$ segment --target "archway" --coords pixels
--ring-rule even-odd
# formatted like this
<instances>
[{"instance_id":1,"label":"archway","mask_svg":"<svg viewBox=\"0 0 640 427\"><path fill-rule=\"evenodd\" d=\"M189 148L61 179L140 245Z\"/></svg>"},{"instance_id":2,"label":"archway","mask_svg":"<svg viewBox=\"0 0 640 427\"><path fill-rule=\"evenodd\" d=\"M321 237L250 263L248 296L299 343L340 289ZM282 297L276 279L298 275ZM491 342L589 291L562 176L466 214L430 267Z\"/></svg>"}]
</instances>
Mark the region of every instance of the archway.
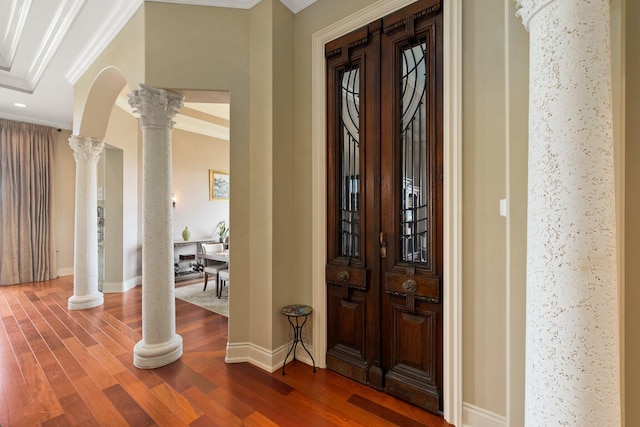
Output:
<instances>
[{"instance_id":1,"label":"archway","mask_svg":"<svg viewBox=\"0 0 640 427\"><path fill-rule=\"evenodd\" d=\"M105 68L99 72L95 79L87 96L84 106L83 111L77 133L78 136L89 136L100 139L104 139L112 109L118 96L126 86L128 91L128 82L122 73L118 68L110 66Z\"/></svg>"},{"instance_id":2,"label":"archway","mask_svg":"<svg viewBox=\"0 0 640 427\"><path fill-rule=\"evenodd\" d=\"M131 251L139 251L137 238L138 222L137 184L138 144L137 122L132 119L127 131L119 123L118 127L124 129L116 136L108 133L118 95L130 92L127 80L118 68L110 66L101 70L93 81L82 109L82 115L75 134L80 137L89 137L103 141L108 134L110 140L102 154L98 169L98 190L97 194L98 212L98 264L99 290L103 292L120 292L128 290L137 285L139 273L138 256L130 257ZM134 172L128 171L126 165L134 165ZM136 184L125 186L124 182L131 184L132 180Z\"/></svg>"}]
</instances>

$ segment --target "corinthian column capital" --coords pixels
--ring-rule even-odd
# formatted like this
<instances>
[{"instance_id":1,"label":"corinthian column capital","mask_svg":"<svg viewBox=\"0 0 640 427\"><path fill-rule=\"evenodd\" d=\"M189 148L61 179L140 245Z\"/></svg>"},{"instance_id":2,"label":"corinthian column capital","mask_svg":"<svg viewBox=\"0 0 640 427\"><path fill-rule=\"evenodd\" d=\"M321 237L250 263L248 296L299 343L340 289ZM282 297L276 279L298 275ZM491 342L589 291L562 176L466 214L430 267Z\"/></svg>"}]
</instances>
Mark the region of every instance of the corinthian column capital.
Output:
<instances>
[{"instance_id":1,"label":"corinthian column capital","mask_svg":"<svg viewBox=\"0 0 640 427\"><path fill-rule=\"evenodd\" d=\"M529 23L532 17L538 13L542 9L546 7L557 0L516 0L516 16L521 18L526 29L529 30Z\"/></svg>"},{"instance_id":2,"label":"corinthian column capital","mask_svg":"<svg viewBox=\"0 0 640 427\"><path fill-rule=\"evenodd\" d=\"M184 96L179 94L141 84L140 89L134 91L128 95L129 103L136 113L140 114L141 127L150 127L172 129L174 124L173 119L176 113L182 108Z\"/></svg>"},{"instance_id":3,"label":"corinthian column capital","mask_svg":"<svg viewBox=\"0 0 640 427\"><path fill-rule=\"evenodd\" d=\"M92 161L97 162L104 148L104 140L97 139L90 137L82 137L75 135L71 135L69 139L69 144L73 151L76 162L83 160L86 161Z\"/></svg>"}]
</instances>

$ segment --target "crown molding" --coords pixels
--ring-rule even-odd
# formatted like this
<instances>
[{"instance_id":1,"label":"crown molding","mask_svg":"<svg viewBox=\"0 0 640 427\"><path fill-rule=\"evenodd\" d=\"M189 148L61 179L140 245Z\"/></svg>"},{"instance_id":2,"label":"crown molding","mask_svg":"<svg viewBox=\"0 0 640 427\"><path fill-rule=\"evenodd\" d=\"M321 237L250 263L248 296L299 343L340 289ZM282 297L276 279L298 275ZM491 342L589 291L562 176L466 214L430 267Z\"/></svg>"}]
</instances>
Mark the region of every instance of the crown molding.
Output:
<instances>
[{"instance_id":1,"label":"crown molding","mask_svg":"<svg viewBox=\"0 0 640 427\"><path fill-rule=\"evenodd\" d=\"M74 21L87 0L63 0L57 8L49 26L47 29L28 70L23 77L9 76L3 76L0 79L0 86L11 89L27 93L33 93L43 73L53 58L57 50Z\"/></svg>"},{"instance_id":2,"label":"crown molding","mask_svg":"<svg viewBox=\"0 0 640 427\"><path fill-rule=\"evenodd\" d=\"M113 12L105 22L100 30L83 51L79 54L78 59L74 62L65 75L65 78L73 85L77 82L82 75L108 45L117 35L145 1L166 3L234 8L249 9L257 4L262 0L132 0L126 2L124 11L119 8ZM315 2L317 0L279 0L295 14Z\"/></svg>"},{"instance_id":3,"label":"crown molding","mask_svg":"<svg viewBox=\"0 0 640 427\"><path fill-rule=\"evenodd\" d=\"M193 5L206 6L223 7L243 9L249 9L257 4L262 0L146 0L144 1L151 2L171 3L178 4Z\"/></svg>"},{"instance_id":4,"label":"crown molding","mask_svg":"<svg viewBox=\"0 0 640 427\"><path fill-rule=\"evenodd\" d=\"M27 82L32 89L34 89L42 75L43 72L53 57L57 49L72 25L78 14L86 2L86 0L70 0L68 1L63 1L57 11L54 21L47 31L47 36L52 35L51 37L46 37L44 41L40 46L36 55L36 59L29 69Z\"/></svg>"},{"instance_id":5,"label":"crown molding","mask_svg":"<svg viewBox=\"0 0 640 427\"><path fill-rule=\"evenodd\" d=\"M79 54L78 58L71 66L64 77L73 85L77 82L82 75L125 26L143 3L143 0L128 0L121 3L121 6L115 9L105 21L101 28L89 42L84 50Z\"/></svg>"},{"instance_id":6,"label":"crown molding","mask_svg":"<svg viewBox=\"0 0 640 427\"><path fill-rule=\"evenodd\" d=\"M222 7L245 9L249 9L258 4L262 0L147 0L145 1L168 3L194 5ZM283 4L295 14L302 10L316 1L317 0L280 0Z\"/></svg>"},{"instance_id":7,"label":"crown molding","mask_svg":"<svg viewBox=\"0 0 640 427\"><path fill-rule=\"evenodd\" d=\"M25 23L31 7L32 0L13 0L8 14L7 27L0 43L0 70L10 71L17 48L19 42L24 28Z\"/></svg>"},{"instance_id":8,"label":"crown molding","mask_svg":"<svg viewBox=\"0 0 640 427\"><path fill-rule=\"evenodd\" d=\"M283 4L295 14L296 14L307 7L316 2L316 0L280 0Z\"/></svg>"},{"instance_id":9,"label":"crown molding","mask_svg":"<svg viewBox=\"0 0 640 427\"><path fill-rule=\"evenodd\" d=\"M29 123L39 125L46 126L57 129L70 129L69 123L58 121L54 121L43 119L34 119L34 117L30 115L12 114L13 113L0 112L0 118L13 121L20 122Z\"/></svg>"}]
</instances>

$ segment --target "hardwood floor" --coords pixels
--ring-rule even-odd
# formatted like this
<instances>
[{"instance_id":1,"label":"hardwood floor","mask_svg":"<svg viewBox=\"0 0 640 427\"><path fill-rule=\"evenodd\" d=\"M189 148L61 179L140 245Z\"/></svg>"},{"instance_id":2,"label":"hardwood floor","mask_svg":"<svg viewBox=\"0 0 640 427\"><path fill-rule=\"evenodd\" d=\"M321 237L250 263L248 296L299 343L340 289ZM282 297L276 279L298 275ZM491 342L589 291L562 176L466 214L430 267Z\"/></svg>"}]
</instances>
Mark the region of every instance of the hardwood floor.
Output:
<instances>
[{"instance_id":1,"label":"hardwood floor","mask_svg":"<svg viewBox=\"0 0 640 427\"><path fill-rule=\"evenodd\" d=\"M323 369L314 374L311 367L296 361L287 365L287 375L283 377L280 371L271 374L249 364L226 364L224 360L227 337L227 318L176 299L177 331L183 338L184 352L182 358L170 365L152 370L143 370L133 367L133 346L141 337L141 287L122 294L105 294L104 306L87 310L67 311L67 300L72 294L72 276L67 276L51 281L0 287L0 426L233 426L382 426L386 425L443 427L449 425L440 418L415 407Z\"/></svg>"}]
</instances>

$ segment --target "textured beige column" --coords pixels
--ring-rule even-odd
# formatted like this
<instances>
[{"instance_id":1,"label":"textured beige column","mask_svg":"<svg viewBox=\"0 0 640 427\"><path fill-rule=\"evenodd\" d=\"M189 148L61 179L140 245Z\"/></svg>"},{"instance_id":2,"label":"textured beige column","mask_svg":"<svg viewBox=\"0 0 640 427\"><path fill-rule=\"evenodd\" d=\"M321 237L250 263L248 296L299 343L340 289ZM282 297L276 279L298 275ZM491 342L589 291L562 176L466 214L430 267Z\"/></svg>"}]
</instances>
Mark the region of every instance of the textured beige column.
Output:
<instances>
[{"instance_id":1,"label":"textured beige column","mask_svg":"<svg viewBox=\"0 0 640 427\"><path fill-rule=\"evenodd\" d=\"M104 147L104 141L91 138L71 135L69 139L69 145L73 150L76 166L75 215L74 244L74 295L68 299L68 308L72 310L85 309L102 305L104 300L103 295L98 289L97 193L97 163Z\"/></svg>"},{"instance_id":2,"label":"textured beige column","mask_svg":"<svg viewBox=\"0 0 640 427\"><path fill-rule=\"evenodd\" d=\"M529 167L528 211L525 426L620 426L619 320L614 203L614 182L612 146L612 108L609 21L609 0L518 0L519 13L530 34Z\"/></svg>"},{"instance_id":3,"label":"textured beige column","mask_svg":"<svg viewBox=\"0 0 640 427\"><path fill-rule=\"evenodd\" d=\"M176 334L175 313L172 230L173 232L172 191L172 143L171 136L173 125L172 119L183 104L183 96L156 88L140 85L140 89L132 92L129 96L129 103L139 115L143 134L142 162L143 174L143 242L142 255L143 259L142 280L142 339L134 346L134 366L141 368L154 368L166 365L178 359L182 354L182 337Z\"/></svg>"}]
</instances>

